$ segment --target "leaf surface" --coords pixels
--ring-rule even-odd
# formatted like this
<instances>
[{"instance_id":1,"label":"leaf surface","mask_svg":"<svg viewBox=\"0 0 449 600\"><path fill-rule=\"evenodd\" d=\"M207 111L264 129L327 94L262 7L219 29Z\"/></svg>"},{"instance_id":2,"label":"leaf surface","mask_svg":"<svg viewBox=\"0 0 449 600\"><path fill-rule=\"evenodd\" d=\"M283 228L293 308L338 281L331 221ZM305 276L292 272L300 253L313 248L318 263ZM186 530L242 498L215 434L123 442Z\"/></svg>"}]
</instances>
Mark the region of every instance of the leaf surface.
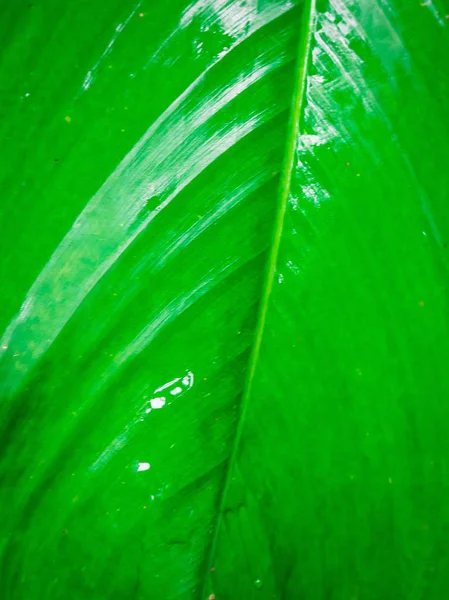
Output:
<instances>
[{"instance_id":1,"label":"leaf surface","mask_svg":"<svg viewBox=\"0 0 449 600\"><path fill-rule=\"evenodd\" d=\"M1 527L1 580L5 599L204 599L251 599L443 598L448 585L443 536L449 520L446 475L448 455L445 398L449 398L447 298L448 174L446 155L449 88L447 4L370 0L240 2L236 0L66 3L45 0L27 5L6 2L1 9L2 158L0 175L5 197L0 212L2 231L0 394L2 398Z\"/></svg>"}]
</instances>

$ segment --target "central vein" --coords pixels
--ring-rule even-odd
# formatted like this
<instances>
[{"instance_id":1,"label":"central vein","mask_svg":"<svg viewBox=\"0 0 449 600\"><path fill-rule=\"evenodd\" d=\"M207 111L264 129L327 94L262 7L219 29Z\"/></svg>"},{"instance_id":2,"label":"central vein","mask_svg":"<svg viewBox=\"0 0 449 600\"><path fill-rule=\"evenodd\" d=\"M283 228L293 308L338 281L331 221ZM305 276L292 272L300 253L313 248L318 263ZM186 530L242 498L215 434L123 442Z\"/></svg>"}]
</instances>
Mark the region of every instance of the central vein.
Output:
<instances>
[{"instance_id":1,"label":"central vein","mask_svg":"<svg viewBox=\"0 0 449 600\"><path fill-rule=\"evenodd\" d=\"M210 552L208 569L205 579L203 593L201 598L205 598L209 572L214 557L219 529L231 477L239 446L248 405L251 393L265 327L270 297L272 291L284 220L290 191L290 185L295 163L295 151L300 128L306 90L307 71L315 20L316 8L316 0L305 0L302 18L301 33L299 39L296 68L294 73L295 83L292 101L283 168L281 176L278 197L278 203L272 241L268 259L254 342L250 358L242 399L242 404L239 421L229 462L213 539Z\"/></svg>"}]
</instances>

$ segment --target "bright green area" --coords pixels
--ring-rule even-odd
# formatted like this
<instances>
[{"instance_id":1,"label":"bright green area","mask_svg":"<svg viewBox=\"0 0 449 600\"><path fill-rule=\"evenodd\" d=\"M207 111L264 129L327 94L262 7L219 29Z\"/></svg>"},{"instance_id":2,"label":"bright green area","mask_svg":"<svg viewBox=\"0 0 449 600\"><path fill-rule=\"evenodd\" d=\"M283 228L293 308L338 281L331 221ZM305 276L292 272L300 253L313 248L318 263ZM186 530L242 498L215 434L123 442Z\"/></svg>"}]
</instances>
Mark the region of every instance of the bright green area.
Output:
<instances>
[{"instance_id":1,"label":"bright green area","mask_svg":"<svg viewBox=\"0 0 449 600\"><path fill-rule=\"evenodd\" d=\"M314 3L223 0L32 2L5 0L0 7L0 167L1 345L0 580L2 600L203 600L211 594L218 600L443 600L449 584L446 532L449 525L448 363L449 118L449 5L445 1L332 0ZM305 94L297 86L300 64L307 64ZM288 154L288 141L299 126L295 154ZM293 105L302 111L301 123L290 119ZM272 234L286 208L279 237ZM294 158L290 182L288 157Z\"/></svg>"}]
</instances>

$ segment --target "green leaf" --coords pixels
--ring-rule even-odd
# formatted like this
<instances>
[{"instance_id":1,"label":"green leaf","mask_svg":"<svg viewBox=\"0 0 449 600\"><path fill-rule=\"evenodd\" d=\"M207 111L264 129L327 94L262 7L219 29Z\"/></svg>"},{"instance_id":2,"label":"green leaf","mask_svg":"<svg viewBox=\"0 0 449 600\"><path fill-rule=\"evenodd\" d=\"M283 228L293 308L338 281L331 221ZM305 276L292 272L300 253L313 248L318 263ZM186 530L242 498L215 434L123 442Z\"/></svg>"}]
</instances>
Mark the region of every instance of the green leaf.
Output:
<instances>
[{"instance_id":1,"label":"green leaf","mask_svg":"<svg viewBox=\"0 0 449 600\"><path fill-rule=\"evenodd\" d=\"M45 0L23 4L8 1L0 8L2 119L1 184L1 347L0 577L4 600L215 599L443 599L449 584L444 535L449 523L447 410L449 349L447 241L449 236L447 155L449 86L447 0L405 3L399 0L207 0L58 2Z\"/></svg>"}]
</instances>

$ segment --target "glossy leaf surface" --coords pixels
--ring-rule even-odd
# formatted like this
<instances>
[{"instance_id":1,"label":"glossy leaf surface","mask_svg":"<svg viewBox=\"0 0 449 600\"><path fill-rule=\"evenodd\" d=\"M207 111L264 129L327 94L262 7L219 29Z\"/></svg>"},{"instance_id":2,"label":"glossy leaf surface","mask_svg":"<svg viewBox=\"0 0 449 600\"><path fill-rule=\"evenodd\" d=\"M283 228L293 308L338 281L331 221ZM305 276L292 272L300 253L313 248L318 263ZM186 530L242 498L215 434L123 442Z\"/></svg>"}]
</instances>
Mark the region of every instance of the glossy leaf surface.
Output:
<instances>
[{"instance_id":1,"label":"glossy leaf surface","mask_svg":"<svg viewBox=\"0 0 449 600\"><path fill-rule=\"evenodd\" d=\"M4 599L201 599L213 595L218 599L442 599L448 584L444 534L449 523L447 414L448 382L447 263L449 171L445 154L449 127L448 6L443 2L416 3L378 0L309 2L214 0L147 2L58 3L46 0L25 5L6 1L1 7L2 181L1 227L2 355L0 365L2 459L0 470L2 590Z\"/></svg>"}]
</instances>

